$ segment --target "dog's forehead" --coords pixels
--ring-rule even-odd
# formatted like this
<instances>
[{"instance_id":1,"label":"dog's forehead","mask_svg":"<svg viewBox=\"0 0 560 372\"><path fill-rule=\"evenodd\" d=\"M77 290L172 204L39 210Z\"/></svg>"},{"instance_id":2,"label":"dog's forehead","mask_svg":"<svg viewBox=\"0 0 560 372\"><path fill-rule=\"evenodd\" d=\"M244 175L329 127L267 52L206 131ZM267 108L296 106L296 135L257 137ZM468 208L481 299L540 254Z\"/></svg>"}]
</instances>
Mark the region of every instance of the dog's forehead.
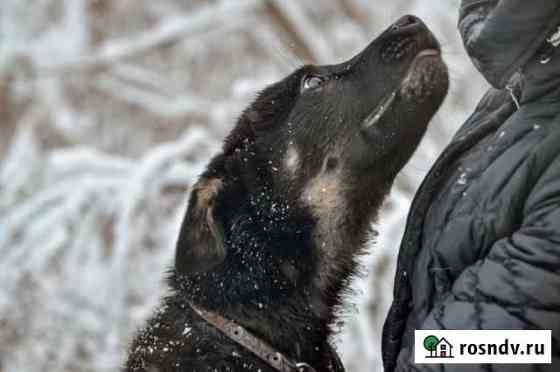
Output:
<instances>
[{"instance_id":1,"label":"dog's forehead","mask_svg":"<svg viewBox=\"0 0 560 372\"><path fill-rule=\"evenodd\" d=\"M267 86L264 90L265 93L274 90L281 90L285 91L287 89L293 91L290 93L299 93L300 85L301 81L304 77L310 73L311 69L309 66L302 66L278 81ZM287 93L286 91L282 93Z\"/></svg>"}]
</instances>

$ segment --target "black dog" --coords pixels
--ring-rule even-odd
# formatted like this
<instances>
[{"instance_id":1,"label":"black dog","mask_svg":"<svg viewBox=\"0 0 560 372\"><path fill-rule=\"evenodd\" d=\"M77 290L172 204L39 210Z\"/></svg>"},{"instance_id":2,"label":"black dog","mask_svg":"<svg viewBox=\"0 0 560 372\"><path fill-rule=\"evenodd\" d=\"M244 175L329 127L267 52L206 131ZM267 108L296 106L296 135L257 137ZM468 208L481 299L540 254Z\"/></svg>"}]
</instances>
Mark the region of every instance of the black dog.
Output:
<instances>
[{"instance_id":1,"label":"black dog","mask_svg":"<svg viewBox=\"0 0 560 372\"><path fill-rule=\"evenodd\" d=\"M243 113L225 143L222 153L214 157L193 190L178 240L175 265L169 280L173 294L165 298L161 307L133 342L125 371L296 371L294 363L301 362L301 370L331 371L342 369L328 341L343 292L356 268L356 259L363 250L373 220L396 175L413 153L448 90L447 70L441 58L439 44L423 23L415 17L406 16L392 26L353 59L339 65L302 67L283 80L265 89ZM254 335L244 337L245 343L234 340L238 332Z\"/></svg>"}]
</instances>

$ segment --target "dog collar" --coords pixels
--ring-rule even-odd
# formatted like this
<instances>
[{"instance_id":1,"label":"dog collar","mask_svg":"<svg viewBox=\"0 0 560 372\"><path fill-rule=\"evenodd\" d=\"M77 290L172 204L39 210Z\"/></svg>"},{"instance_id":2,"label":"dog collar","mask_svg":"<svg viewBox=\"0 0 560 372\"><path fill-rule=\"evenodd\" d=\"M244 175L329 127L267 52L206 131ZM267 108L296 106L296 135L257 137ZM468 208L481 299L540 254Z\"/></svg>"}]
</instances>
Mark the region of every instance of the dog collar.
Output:
<instances>
[{"instance_id":1,"label":"dog collar","mask_svg":"<svg viewBox=\"0 0 560 372\"><path fill-rule=\"evenodd\" d=\"M220 315L210 311L202 309L189 302L190 307L203 319L208 323L216 328L229 338L255 355L265 362L273 368L280 372L316 372L316 370L307 363L295 362L260 339L253 335L244 328L236 323L223 317Z\"/></svg>"}]
</instances>

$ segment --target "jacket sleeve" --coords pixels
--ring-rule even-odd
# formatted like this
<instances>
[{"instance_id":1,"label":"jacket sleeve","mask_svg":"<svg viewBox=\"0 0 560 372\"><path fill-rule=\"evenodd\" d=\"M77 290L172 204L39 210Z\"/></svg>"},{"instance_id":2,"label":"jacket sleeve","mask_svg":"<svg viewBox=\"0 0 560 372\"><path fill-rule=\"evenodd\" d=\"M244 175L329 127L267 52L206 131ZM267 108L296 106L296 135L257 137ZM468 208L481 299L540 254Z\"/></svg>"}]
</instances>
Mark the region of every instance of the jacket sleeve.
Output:
<instances>
[{"instance_id":1,"label":"jacket sleeve","mask_svg":"<svg viewBox=\"0 0 560 372\"><path fill-rule=\"evenodd\" d=\"M560 366L560 157L557 156L542 173L526 201L520 226L514 233L493 243L486 256L465 270L455 281L449 296L435 305L423 324L422 329L552 329L552 343L553 365ZM480 366L442 365L414 365L413 355L399 355L396 371L437 371L441 372L476 371L526 371L549 370L529 365L518 365L514 367L505 365Z\"/></svg>"}]
</instances>

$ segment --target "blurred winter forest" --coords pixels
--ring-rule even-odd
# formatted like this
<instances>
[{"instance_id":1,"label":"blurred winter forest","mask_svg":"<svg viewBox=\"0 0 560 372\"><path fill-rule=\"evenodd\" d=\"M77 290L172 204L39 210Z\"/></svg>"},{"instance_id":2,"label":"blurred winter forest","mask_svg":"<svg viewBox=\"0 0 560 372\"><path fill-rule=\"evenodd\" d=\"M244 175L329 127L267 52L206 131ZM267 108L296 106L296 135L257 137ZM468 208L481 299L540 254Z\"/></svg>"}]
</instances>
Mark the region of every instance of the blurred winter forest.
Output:
<instances>
[{"instance_id":1,"label":"blurred winter forest","mask_svg":"<svg viewBox=\"0 0 560 372\"><path fill-rule=\"evenodd\" d=\"M0 0L0 372L79 371L117 371L133 331L148 317L164 291L163 273L172 260L174 245L189 189L241 111L262 87L280 78L302 63L336 63L350 57L399 16L408 13L420 15L440 38L452 77L451 93L416 155L399 177L382 214L378 237L364 263L369 272L355 281L355 296L336 341L349 372L381 371L380 330L391 296L395 259L411 196L433 161L486 88L464 53L455 30L459 0L223 0Z\"/></svg>"}]
</instances>

